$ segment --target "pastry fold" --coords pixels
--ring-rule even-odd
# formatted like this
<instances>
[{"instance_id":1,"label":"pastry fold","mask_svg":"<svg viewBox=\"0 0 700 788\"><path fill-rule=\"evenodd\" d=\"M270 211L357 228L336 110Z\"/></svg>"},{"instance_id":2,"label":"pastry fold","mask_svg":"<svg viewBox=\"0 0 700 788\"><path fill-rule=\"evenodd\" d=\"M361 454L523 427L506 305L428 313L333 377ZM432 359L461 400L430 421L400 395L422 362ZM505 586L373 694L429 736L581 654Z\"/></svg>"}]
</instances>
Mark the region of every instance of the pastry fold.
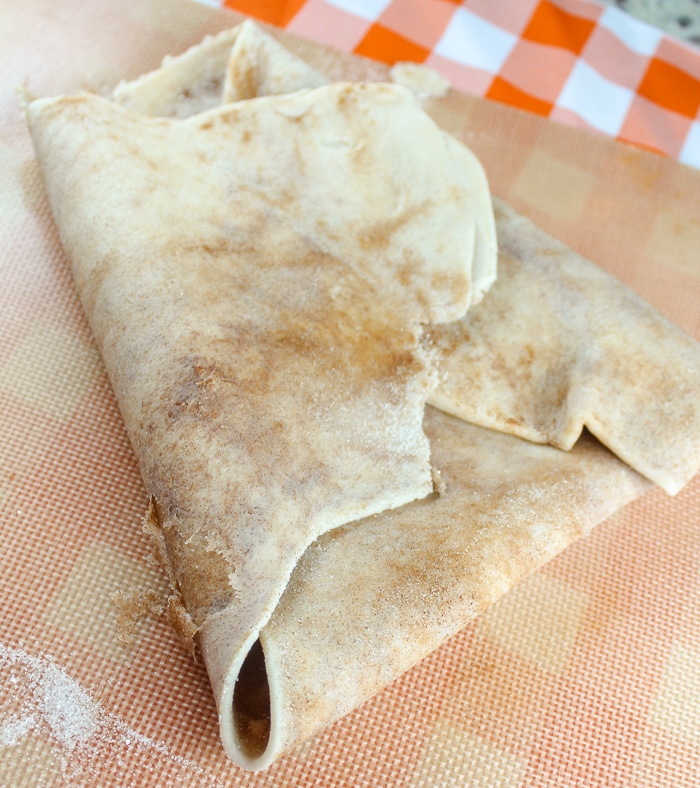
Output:
<instances>
[{"instance_id":1,"label":"pastry fold","mask_svg":"<svg viewBox=\"0 0 700 788\"><path fill-rule=\"evenodd\" d=\"M700 353L699 346L621 285L497 201L495 214L484 171L469 149L439 129L407 88L381 83L331 83L248 22L165 62L160 70L117 88L110 100L87 94L30 101L25 111L53 211L86 313L105 363L151 500L145 527L171 584L168 615L185 644L199 647L216 696L223 746L237 765L258 770L377 692L452 635L522 578L655 483L675 493L700 467Z\"/></svg>"}]
</instances>

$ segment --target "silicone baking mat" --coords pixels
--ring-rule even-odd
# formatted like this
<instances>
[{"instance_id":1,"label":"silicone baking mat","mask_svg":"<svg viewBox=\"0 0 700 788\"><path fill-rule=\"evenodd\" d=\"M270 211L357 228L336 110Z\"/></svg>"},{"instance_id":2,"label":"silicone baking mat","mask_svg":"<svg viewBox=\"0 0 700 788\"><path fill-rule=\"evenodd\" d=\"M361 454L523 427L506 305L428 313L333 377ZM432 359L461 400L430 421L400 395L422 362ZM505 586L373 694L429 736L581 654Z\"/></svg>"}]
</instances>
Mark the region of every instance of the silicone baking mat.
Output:
<instances>
[{"instance_id":1,"label":"silicone baking mat","mask_svg":"<svg viewBox=\"0 0 700 788\"><path fill-rule=\"evenodd\" d=\"M488 612L371 701L259 775L246 773L229 764L219 744L214 705L204 670L184 652L164 619L145 619L128 648L117 641L115 592L163 588L163 580L148 560L149 545L140 527L146 496L111 392L73 288L14 91L21 83L40 96L87 87L101 91L157 65L162 57L236 23L240 16L185 1L127 0L113 5L13 0L0 8L0 275L0 728L0 787L21 786L496 786L500 788L696 786L700 768L700 477L673 499L653 490L518 586ZM484 163L495 193L616 275L690 333L700 338L699 173L675 161L497 103L453 91L428 106L440 123L472 146ZM383 67L284 34L287 44L333 76L379 74Z\"/></svg>"}]
</instances>

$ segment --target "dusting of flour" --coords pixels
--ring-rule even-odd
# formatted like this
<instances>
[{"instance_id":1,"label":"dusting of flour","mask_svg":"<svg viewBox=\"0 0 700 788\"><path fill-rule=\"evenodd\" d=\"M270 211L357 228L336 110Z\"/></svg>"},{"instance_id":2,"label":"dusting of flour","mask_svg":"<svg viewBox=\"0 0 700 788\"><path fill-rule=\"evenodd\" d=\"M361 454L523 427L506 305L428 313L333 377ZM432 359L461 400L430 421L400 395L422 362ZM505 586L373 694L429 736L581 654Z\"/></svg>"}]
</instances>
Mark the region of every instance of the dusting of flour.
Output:
<instances>
[{"instance_id":1,"label":"dusting of flour","mask_svg":"<svg viewBox=\"0 0 700 788\"><path fill-rule=\"evenodd\" d=\"M138 754L140 761L166 760L186 780L196 777L198 786L221 786L221 782L207 774L196 763L170 753L165 745L138 733L116 715L106 712L77 681L72 678L50 658L28 654L20 649L0 644L0 760L5 749L17 747L31 733L50 741L61 757L63 775L70 785L91 785L90 770L97 764L104 766L105 758L114 761L115 768L129 768L118 753Z\"/></svg>"}]
</instances>

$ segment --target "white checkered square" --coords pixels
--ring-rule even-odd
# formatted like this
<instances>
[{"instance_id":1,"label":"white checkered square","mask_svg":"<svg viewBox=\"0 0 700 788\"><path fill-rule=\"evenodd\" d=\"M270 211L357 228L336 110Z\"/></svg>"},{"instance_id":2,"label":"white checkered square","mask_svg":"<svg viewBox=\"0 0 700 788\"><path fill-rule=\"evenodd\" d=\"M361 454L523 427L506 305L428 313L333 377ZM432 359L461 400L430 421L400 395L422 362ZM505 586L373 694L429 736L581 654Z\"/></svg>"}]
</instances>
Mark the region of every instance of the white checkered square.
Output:
<instances>
[{"instance_id":1,"label":"white checkered square","mask_svg":"<svg viewBox=\"0 0 700 788\"><path fill-rule=\"evenodd\" d=\"M558 107L572 111L594 128L613 137L617 136L623 124L634 95L633 91L613 83L605 78L583 60L577 60L556 102Z\"/></svg>"},{"instance_id":2,"label":"white checkered square","mask_svg":"<svg viewBox=\"0 0 700 788\"><path fill-rule=\"evenodd\" d=\"M679 161L684 164L700 169L700 122L694 121L691 126L690 130L681 149L679 156Z\"/></svg>"},{"instance_id":3,"label":"white checkered square","mask_svg":"<svg viewBox=\"0 0 700 788\"><path fill-rule=\"evenodd\" d=\"M633 18L616 8L612 7L606 7L598 20L598 25L611 32L635 53L649 57L655 53L659 42L663 36L661 30Z\"/></svg>"},{"instance_id":4,"label":"white checkered square","mask_svg":"<svg viewBox=\"0 0 700 788\"><path fill-rule=\"evenodd\" d=\"M435 54L454 61L460 64L495 74L499 72L510 53L518 41L518 37L487 21L463 8L457 8L452 18L434 49Z\"/></svg>"},{"instance_id":5,"label":"white checkered square","mask_svg":"<svg viewBox=\"0 0 700 788\"><path fill-rule=\"evenodd\" d=\"M325 0L326 3L353 15L369 21L376 21L387 7L389 6L392 0Z\"/></svg>"}]
</instances>

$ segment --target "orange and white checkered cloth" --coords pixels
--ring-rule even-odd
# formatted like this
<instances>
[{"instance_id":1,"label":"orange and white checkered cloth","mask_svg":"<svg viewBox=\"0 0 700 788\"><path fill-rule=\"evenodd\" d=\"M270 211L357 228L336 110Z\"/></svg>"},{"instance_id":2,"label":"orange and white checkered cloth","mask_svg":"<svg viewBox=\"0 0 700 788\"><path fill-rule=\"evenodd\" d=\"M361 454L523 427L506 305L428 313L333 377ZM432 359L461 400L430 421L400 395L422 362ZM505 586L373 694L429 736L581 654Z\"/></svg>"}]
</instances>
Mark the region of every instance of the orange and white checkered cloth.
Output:
<instances>
[{"instance_id":1,"label":"orange and white checkered cloth","mask_svg":"<svg viewBox=\"0 0 700 788\"><path fill-rule=\"evenodd\" d=\"M222 4L321 43L390 64L402 60L422 63L445 75L456 89L518 107L569 124L588 128L675 158L689 166L700 167L700 52L615 8L583 0L370 0L222 0Z\"/></svg>"}]
</instances>

